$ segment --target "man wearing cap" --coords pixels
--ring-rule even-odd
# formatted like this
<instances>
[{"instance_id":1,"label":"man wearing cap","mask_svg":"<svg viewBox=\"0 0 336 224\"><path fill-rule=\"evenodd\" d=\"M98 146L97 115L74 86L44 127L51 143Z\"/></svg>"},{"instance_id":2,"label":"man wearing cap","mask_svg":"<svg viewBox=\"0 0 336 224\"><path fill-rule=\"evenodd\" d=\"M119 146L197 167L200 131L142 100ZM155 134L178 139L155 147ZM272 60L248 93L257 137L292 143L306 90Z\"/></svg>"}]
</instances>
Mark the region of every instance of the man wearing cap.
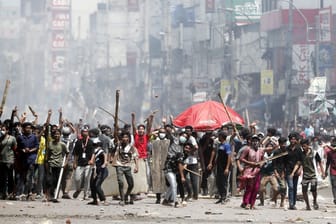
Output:
<instances>
[{"instance_id":1,"label":"man wearing cap","mask_svg":"<svg viewBox=\"0 0 336 224\"><path fill-rule=\"evenodd\" d=\"M102 184L108 175L107 162L107 153L102 147L102 143L97 136L96 138L92 138L93 145L94 149L93 159L95 164L95 167L92 173L90 182L92 201L87 204L92 205L98 205L98 197L101 204L106 205L107 205L106 200L106 198L104 192L102 188Z\"/></svg>"},{"instance_id":2,"label":"man wearing cap","mask_svg":"<svg viewBox=\"0 0 336 224\"><path fill-rule=\"evenodd\" d=\"M78 137L73 150L74 158L73 165L75 172L75 191L73 195L73 198L77 198L81 191L83 186L84 196L85 200L88 193L89 187L89 182L91 174L91 165L93 165L93 154L94 150L93 148L93 144L89 137L89 131L88 127L83 127L81 131L81 135Z\"/></svg>"}]
</instances>

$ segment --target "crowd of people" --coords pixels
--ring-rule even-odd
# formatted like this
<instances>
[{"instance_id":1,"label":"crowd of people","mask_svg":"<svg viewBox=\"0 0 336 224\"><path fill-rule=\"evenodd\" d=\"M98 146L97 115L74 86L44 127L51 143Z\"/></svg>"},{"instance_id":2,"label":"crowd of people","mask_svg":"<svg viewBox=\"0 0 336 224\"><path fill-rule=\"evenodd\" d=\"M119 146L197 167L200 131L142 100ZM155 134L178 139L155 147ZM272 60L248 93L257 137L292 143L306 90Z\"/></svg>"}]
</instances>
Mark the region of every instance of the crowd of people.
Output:
<instances>
[{"instance_id":1,"label":"crowd of people","mask_svg":"<svg viewBox=\"0 0 336 224\"><path fill-rule=\"evenodd\" d=\"M255 124L237 129L235 125L229 124L213 131L195 132L192 126L178 128L163 118L160 127L152 128L154 114L149 115L144 124L136 125L135 113L131 113L131 122L120 128L102 124L92 127L81 120L75 124L63 118L62 110L58 110L59 124L50 124L52 110L48 111L44 124L38 124L38 115L34 112L35 121L27 121L25 115L18 116L18 111L15 107L10 118L1 120L0 145L0 200L37 200L59 202L59 196L64 199L75 199L82 195L84 200L89 200L88 205L110 205L105 194L106 190L123 206L134 203L139 198L139 194L152 192L156 195L155 203L166 206L181 207L192 201L197 201L200 194L215 198L215 204L227 204L230 196L242 195L241 207L245 209L255 209L257 199L259 195L260 206L264 206L267 193L271 194L270 199L276 207L279 198L279 207L285 207L285 200L288 196L288 209L296 210L298 184L302 184L302 193L307 210L318 209L317 194L318 181L329 175L335 205L336 203L336 137L325 135L308 136L294 130L287 136L282 136L275 127L269 127L265 134L257 130ZM108 178L118 188L116 193L103 183ZM312 192L313 203L309 202L308 189ZM271 184L271 192L266 192L266 184ZM2 112L0 108L0 119Z\"/></svg>"}]
</instances>

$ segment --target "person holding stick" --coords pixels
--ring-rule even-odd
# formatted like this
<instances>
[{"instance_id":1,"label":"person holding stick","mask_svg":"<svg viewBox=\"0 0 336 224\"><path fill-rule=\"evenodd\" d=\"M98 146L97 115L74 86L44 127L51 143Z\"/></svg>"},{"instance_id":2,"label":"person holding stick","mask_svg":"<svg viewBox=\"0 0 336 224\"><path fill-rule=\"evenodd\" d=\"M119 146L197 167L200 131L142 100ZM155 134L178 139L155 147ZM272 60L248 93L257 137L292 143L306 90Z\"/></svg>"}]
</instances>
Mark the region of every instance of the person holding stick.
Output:
<instances>
[{"instance_id":1,"label":"person holding stick","mask_svg":"<svg viewBox=\"0 0 336 224\"><path fill-rule=\"evenodd\" d=\"M64 165L63 163L64 157L66 158L67 157L69 153L68 149L64 143L60 141L61 137L61 131L57 128L52 134L52 140L49 144L49 146L46 151L46 155L45 162L47 179L46 184L47 200L50 201L54 202L58 202L55 196L56 195L58 195L57 189L56 189L59 178L63 178L60 175L61 170Z\"/></svg>"},{"instance_id":2,"label":"person holding stick","mask_svg":"<svg viewBox=\"0 0 336 224\"><path fill-rule=\"evenodd\" d=\"M187 140L187 135L185 132L181 132L178 138L174 136L171 140L168 150L167 156L164 167L164 171L167 185L167 189L164 200L163 199L162 205L179 207L181 206L177 199L177 174L179 174L183 184L185 182L185 178L183 170L184 170L184 161L183 146ZM173 201L173 204L169 203Z\"/></svg>"},{"instance_id":3,"label":"person holding stick","mask_svg":"<svg viewBox=\"0 0 336 224\"><path fill-rule=\"evenodd\" d=\"M219 143L217 147L217 150L213 150L211 156L210 161L208 167L210 169L212 169L212 164L214 164L214 162L216 154L217 154L216 165L216 169L217 173L216 177L216 181L218 192L220 197L218 201L216 201L216 204L223 204L226 202L227 192L228 182L228 178L230 170L231 162L231 148L230 144L226 142L227 134L226 132L222 131L218 132L218 137Z\"/></svg>"},{"instance_id":4,"label":"person holding stick","mask_svg":"<svg viewBox=\"0 0 336 224\"><path fill-rule=\"evenodd\" d=\"M104 181L108 175L107 162L107 154L102 147L103 143L100 141L98 137L92 139L94 148L94 155L93 159L95 162L95 167L92 173L91 179L90 182L91 194L93 201L89 202L88 205L98 205L98 198L99 196L99 200L102 205L108 205L104 192L102 188L102 185Z\"/></svg>"},{"instance_id":5,"label":"person holding stick","mask_svg":"<svg viewBox=\"0 0 336 224\"><path fill-rule=\"evenodd\" d=\"M119 205L123 206L126 204L134 204L134 197L130 196L130 201L128 201L128 197L129 197L133 189L134 185L134 181L132 173L132 160L135 164L134 173L138 173L138 153L136 148L129 143L131 138L129 132L123 132L120 137L121 137L121 141L119 141L119 137L115 137L115 141L116 146L112 153L113 157L112 160L112 164L116 169L118 184L119 189L120 199ZM128 186L126 192L124 192L124 176Z\"/></svg>"}]
</instances>

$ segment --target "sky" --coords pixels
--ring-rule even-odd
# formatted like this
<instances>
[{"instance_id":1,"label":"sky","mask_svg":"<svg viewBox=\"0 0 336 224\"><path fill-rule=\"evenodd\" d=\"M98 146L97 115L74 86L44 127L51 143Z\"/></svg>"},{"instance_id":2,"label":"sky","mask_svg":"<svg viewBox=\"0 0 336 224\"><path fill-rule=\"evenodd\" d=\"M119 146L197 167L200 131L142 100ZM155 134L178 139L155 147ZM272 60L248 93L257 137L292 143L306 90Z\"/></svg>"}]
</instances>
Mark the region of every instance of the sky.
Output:
<instances>
[{"instance_id":1,"label":"sky","mask_svg":"<svg viewBox=\"0 0 336 224\"><path fill-rule=\"evenodd\" d=\"M86 38L87 34L88 34L89 24L89 18L90 14L97 10L97 4L99 0L84 0L86 1L80 0L72 0L72 20L74 36L77 40L78 36L78 18L80 17L81 24L80 29L80 37L81 39Z\"/></svg>"}]
</instances>

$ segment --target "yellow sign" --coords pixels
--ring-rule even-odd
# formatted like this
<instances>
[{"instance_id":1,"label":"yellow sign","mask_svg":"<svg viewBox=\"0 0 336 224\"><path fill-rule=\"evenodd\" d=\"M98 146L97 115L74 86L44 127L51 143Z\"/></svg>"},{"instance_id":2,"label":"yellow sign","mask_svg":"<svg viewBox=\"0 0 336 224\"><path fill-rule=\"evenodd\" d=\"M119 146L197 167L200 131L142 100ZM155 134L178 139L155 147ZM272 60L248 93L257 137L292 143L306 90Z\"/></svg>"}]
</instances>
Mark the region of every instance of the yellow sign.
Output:
<instances>
[{"instance_id":1,"label":"yellow sign","mask_svg":"<svg viewBox=\"0 0 336 224\"><path fill-rule=\"evenodd\" d=\"M230 80L228 80L224 79L226 80L221 80L220 91L220 93L224 100L225 98L226 100L227 94L231 93L232 94L233 94L231 90L231 84ZM238 87L238 81L236 80L234 80L233 85L233 87L236 93L235 95L235 99L237 97Z\"/></svg>"},{"instance_id":2,"label":"yellow sign","mask_svg":"<svg viewBox=\"0 0 336 224\"><path fill-rule=\"evenodd\" d=\"M274 83L273 76L273 70L264 70L262 71L261 72L261 78L260 76L261 83L260 85L261 93L259 94L264 95L273 95L274 88L273 87Z\"/></svg>"}]
</instances>

